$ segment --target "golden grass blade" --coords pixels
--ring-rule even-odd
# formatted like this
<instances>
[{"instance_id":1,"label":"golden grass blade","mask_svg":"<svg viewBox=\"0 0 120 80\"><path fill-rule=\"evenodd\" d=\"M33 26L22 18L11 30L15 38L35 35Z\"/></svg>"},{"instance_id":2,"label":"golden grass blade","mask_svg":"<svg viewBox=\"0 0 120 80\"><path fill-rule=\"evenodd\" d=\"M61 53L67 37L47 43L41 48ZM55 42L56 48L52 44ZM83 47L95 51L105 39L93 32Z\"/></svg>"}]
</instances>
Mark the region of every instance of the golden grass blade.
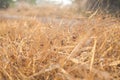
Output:
<instances>
[{"instance_id":1,"label":"golden grass blade","mask_svg":"<svg viewBox=\"0 0 120 80\"><path fill-rule=\"evenodd\" d=\"M94 45L91 52L92 57L91 58L90 69L90 73L92 70L93 64L94 62L96 49L97 41L98 40L94 39Z\"/></svg>"}]
</instances>

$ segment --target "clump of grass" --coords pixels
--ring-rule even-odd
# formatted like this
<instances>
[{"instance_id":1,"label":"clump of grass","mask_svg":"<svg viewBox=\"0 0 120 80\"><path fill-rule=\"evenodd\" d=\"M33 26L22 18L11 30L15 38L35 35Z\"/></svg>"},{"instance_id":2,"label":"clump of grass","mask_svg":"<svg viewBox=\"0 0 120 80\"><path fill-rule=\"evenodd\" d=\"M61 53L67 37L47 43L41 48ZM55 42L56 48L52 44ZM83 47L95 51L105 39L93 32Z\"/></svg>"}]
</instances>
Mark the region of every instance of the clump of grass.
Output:
<instances>
[{"instance_id":1,"label":"clump of grass","mask_svg":"<svg viewBox=\"0 0 120 80\"><path fill-rule=\"evenodd\" d=\"M0 75L0 79L3 80L57 80L108 80L112 79L119 80L120 78L119 74L120 74L119 70L120 66L120 32L120 24L117 20L110 18L103 19L99 18L92 18L90 19L85 21L83 24L75 25L71 28L73 29L69 31L69 26L67 25L61 25L57 23L47 24L40 22L36 20L19 20L1 19L0 22Z\"/></svg>"}]
</instances>

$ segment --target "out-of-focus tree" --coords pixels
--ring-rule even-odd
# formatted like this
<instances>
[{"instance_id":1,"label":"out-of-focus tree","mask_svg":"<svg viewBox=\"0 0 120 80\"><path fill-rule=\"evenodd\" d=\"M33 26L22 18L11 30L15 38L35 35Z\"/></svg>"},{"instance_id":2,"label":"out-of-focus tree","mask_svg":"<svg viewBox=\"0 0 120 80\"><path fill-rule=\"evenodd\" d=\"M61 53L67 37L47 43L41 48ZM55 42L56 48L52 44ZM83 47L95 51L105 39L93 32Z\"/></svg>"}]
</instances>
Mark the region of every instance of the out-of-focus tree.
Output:
<instances>
[{"instance_id":1,"label":"out-of-focus tree","mask_svg":"<svg viewBox=\"0 0 120 80\"><path fill-rule=\"evenodd\" d=\"M4 8L5 9L9 7L11 3L15 2L12 0L0 0L0 8Z\"/></svg>"},{"instance_id":2,"label":"out-of-focus tree","mask_svg":"<svg viewBox=\"0 0 120 80\"><path fill-rule=\"evenodd\" d=\"M25 2L31 4L35 4L36 2L36 0L16 0L19 2Z\"/></svg>"},{"instance_id":3,"label":"out-of-focus tree","mask_svg":"<svg viewBox=\"0 0 120 80\"><path fill-rule=\"evenodd\" d=\"M73 1L78 5L79 10L85 10L83 11L90 10L94 10L92 11L99 9L99 10L110 11L116 11L120 10L120 0L77 0Z\"/></svg>"},{"instance_id":4,"label":"out-of-focus tree","mask_svg":"<svg viewBox=\"0 0 120 80\"><path fill-rule=\"evenodd\" d=\"M31 4L35 4L36 2L36 0L26 0L27 2Z\"/></svg>"}]
</instances>

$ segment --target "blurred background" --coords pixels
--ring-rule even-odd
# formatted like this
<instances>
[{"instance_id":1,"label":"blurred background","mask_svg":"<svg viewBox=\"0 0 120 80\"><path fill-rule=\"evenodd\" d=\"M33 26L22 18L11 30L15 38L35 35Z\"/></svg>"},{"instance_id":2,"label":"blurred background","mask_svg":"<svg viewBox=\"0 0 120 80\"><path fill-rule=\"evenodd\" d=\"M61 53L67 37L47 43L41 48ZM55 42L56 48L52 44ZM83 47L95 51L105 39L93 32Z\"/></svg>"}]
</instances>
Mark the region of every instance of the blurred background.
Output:
<instances>
[{"instance_id":1,"label":"blurred background","mask_svg":"<svg viewBox=\"0 0 120 80\"><path fill-rule=\"evenodd\" d=\"M75 8L77 8L79 11L84 10L93 10L100 9L104 10L102 9L106 10L106 9L108 10L109 8L109 12L110 11L114 10L112 11L118 11L120 8L120 0L0 0L0 8L4 8L5 9L11 7L15 7L25 5L29 5L27 4L37 6L52 5L56 5L60 7L73 6L74 4Z\"/></svg>"}]
</instances>

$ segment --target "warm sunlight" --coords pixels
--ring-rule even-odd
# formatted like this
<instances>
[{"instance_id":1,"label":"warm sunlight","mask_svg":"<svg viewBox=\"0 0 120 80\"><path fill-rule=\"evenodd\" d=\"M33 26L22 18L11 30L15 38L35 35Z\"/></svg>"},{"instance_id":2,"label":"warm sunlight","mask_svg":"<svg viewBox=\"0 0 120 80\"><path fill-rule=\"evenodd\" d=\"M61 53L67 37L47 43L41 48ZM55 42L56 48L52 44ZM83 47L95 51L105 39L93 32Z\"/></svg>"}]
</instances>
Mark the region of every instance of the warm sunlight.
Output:
<instances>
[{"instance_id":1,"label":"warm sunlight","mask_svg":"<svg viewBox=\"0 0 120 80\"><path fill-rule=\"evenodd\" d=\"M120 80L120 0L0 0L0 80Z\"/></svg>"}]
</instances>

